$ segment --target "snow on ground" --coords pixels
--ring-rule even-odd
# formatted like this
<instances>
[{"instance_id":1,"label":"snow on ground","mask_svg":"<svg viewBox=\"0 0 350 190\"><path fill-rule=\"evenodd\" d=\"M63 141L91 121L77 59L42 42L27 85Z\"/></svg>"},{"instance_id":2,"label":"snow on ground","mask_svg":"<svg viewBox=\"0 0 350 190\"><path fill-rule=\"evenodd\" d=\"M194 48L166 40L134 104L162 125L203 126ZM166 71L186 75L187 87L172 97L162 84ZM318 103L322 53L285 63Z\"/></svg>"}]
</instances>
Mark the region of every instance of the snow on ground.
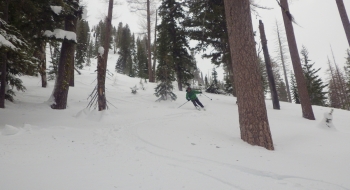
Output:
<instances>
[{"instance_id":1,"label":"snow on ground","mask_svg":"<svg viewBox=\"0 0 350 190\"><path fill-rule=\"evenodd\" d=\"M312 121L302 118L300 105L281 102L281 110L273 110L271 100L266 101L270 126L275 148L273 152L263 148L249 145L241 140L236 99L230 96L207 94L198 97L208 110L196 111L190 101L178 109L178 107L186 102L185 93L175 90L179 100L171 102L155 102L154 89L157 84L145 83L146 90L138 90L135 95L131 93L131 87L140 86L140 79L115 74L106 80L106 92L109 103L109 110L101 112L87 109L90 95L96 83L96 59L91 68L85 68L80 75L75 76L75 87L69 88L68 106L67 110L54 110L49 107L48 100L52 92L54 84L51 80L47 89L41 88L40 79L36 77L22 77L27 92L18 92L15 103L6 102L6 109L0 109L0 190L108 190L115 189L132 190L136 189L151 190L176 190L180 189L197 190L262 190L281 189L285 190L306 189L339 190L350 189L350 112L337 109L333 112L333 128L326 128L323 123L325 113L329 113L331 109L313 105L316 121ZM110 53L108 65L110 71L114 71L116 56Z\"/></svg>"}]
</instances>

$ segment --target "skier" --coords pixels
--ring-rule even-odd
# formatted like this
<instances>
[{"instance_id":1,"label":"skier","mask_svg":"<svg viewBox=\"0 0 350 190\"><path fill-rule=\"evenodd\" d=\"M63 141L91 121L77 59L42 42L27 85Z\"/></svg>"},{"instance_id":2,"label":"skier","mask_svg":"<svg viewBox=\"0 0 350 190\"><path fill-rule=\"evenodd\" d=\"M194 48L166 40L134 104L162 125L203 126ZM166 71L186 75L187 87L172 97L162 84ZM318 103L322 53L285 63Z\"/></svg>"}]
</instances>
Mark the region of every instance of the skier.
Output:
<instances>
[{"instance_id":1,"label":"skier","mask_svg":"<svg viewBox=\"0 0 350 190\"><path fill-rule=\"evenodd\" d=\"M189 102L191 100L196 108L199 109L198 105L202 107L201 108L205 109L204 108L204 107L197 97L196 94L202 94L202 92L200 92L193 90L189 87L188 87L186 91L187 92L186 94L186 98Z\"/></svg>"}]
</instances>

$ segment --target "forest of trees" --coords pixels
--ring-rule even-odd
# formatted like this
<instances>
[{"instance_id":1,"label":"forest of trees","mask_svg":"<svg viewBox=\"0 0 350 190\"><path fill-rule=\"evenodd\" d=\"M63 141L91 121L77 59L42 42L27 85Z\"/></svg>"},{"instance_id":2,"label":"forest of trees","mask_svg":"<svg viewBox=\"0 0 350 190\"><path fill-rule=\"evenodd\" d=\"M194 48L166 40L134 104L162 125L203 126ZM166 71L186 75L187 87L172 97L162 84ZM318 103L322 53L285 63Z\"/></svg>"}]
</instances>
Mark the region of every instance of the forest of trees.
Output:
<instances>
[{"instance_id":1,"label":"forest of trees","mask_svg":"<svg viewBox=\"0 0 350 190\"><path fill-rule=\"evenodd\" d=\"M264 100L271 97L276 105L276 109L280 109L279 101L301 104L303 117L314 120L311 104L350 110L350 50L343 50L347 57L344 68L339 67L334 58L326 60L329 64L328 80L323 80L311 57L313 52L304 47L299 51L296 45L297 36L294 35L292 13L289 9L287 0L278 1L284 21L284 30L276 22L276 36L265 36L263 28L260 29L261 41L255 41L256 32L251 30L251 10L263 7L255 4L248 0L197 0L189 1L163 0L155 7L156 1L145 0L129 1L131 11L141 11L146 23L144 33L134 33L127 23L119 22L117 26L112 25L113 6L117 6L113 0L109 0L109 14L94 27L84 18L84 7L76 0L32 0L20 1L2 0L0 6L0 108L5 108L5 100L13 101L16 94L15 90L23 91L27 90L19 77L23 75L37 76L41 78L41 86L45 89L48 80L55 80L55 87L51 97L53 109L65 109L67 105L68 89L74 86L74 74L80 74L80 70L91 65L91 61L98 59L99 85L95 89L96 94L104 90L104 83L107 73L114 72L106 70L108 52L118 55L118 61L114 63L115 72L131 77L136 77L145 82L156 82L155 96L162 100L176 100L177 96L173 92L175 81L180 92L187 86L201 86L208 93L231 95L237 97L240 115L240 123L241 127L252 125L263 127L259 129L266 134L262 137L254 131L252 135L242 134L242 139L250 143L273 149L271 136L267 134L269 130ZM203 74L196 65L195 54L201 54L202 58L210 59L214 67L211 73ZM342 0L336 0L345 31L349 39L350 27ZM275 38L279 43L275 45L279 53L278 57L270 57L266 44L267 39ZM219 65L224 68L224 79L220 82L216 69ZM242 114L248 112L254 113L254 119ZM288 69L287 62L293 63L293 70ZM195 47L190 47L190 41L196 42ZM244 57L237 54L238 52L245 53ZM213 49L209 52L205 51L209 48ZM290 55L291 61L286 58ZM106 109L103 105L100 110ZM151 42L152 33L154 38Z\"/></svg>"}]
</instances>

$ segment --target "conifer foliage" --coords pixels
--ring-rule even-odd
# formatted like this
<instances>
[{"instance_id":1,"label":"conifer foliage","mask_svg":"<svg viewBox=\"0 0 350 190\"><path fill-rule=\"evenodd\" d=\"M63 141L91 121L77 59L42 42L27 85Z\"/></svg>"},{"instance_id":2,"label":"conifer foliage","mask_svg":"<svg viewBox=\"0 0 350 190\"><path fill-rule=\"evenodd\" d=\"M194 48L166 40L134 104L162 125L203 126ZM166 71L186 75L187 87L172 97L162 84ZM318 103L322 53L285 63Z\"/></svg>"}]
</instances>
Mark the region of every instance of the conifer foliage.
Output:
<instances>
[{"instance_id":1,"label":"conifer foliage","mask_svg":"<svg viewBox=\"0 0 350 190\"><path fill-rule=\"evenodd\" d=\"M182 92L182 86L187 83L187 81L193 78L193 74L191 72L195 66L192 56L188 52L189 45L186 36L186 32L182 26L178 23L182 23L185 17L183 8L181 3L177 2L174 0L164 0L159 8L159 15L162 19L161 23L157 28L159 34L158 35L162 37L162 44L165 40L167 38L166 42L168 43L165 51L161 54L157 53L157 57L163 57L163 59L170 56L172 61L173 69L176 75L176 79L178 83L178 89Z\"/></svg>"},{"instance_id":2,"label":"conifer foliage","mask_svg":"<svg viewBox=\"0 0 350 190\"><path fill-rule=\"evenodd\" d=\"M325 106L326 104L327 97L326 96L327 93L324 88L328 86L328 85L323 84L322 80L321 79L317 74L317 72L319 72L321 68L317 69L313 68L313 67L315 63L310 63L311 59L310 61L308 54L310 54L305 46L303 46L301 51L301 55L303 64L303 72L306 80L308 92L310 99L312 105L316 105Z\"/></svg>"},{"instance_id":3,"label":"conifer foliage","mask_svg":"<svg viewBox=\"0 0 350 190\"><path fill-rule=\"evenodd\" d=\"M90 38L90 31L88 22L84 20L79 20L77 24L77 44L76 48L75 65L77 67L80 69L82 69L87 62L88 56L88 50Z\"/></svg>"}]
</instances>

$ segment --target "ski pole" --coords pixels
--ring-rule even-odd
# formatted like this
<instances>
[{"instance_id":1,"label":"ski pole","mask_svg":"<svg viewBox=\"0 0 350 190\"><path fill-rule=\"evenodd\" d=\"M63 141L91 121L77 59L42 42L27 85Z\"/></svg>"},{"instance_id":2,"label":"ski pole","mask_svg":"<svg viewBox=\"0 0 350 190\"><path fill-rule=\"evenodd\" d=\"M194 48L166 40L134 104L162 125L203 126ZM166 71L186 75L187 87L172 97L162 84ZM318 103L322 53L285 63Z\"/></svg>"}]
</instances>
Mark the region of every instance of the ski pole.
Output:
<instances>
[{"instance_id":1,"label":"ski pole","mask_svg":"<svg viewBox=\"0 0 350 190\"><path fill-rule=\"evenodd\" d=\"M179 108L186 104L186 103L190 101L186 101L185 103L178 107Z\"/></svg>"},{"instance_id":2,"label":"ski pole","mask_svg":"<svg viewBox=\"0 0 350 190\"><path fill-rule=\"evenodd\" d=\"M202 93L202 94L211 100L213 100L207 96L206 95Z\"/></svg>"}]
</instances>

